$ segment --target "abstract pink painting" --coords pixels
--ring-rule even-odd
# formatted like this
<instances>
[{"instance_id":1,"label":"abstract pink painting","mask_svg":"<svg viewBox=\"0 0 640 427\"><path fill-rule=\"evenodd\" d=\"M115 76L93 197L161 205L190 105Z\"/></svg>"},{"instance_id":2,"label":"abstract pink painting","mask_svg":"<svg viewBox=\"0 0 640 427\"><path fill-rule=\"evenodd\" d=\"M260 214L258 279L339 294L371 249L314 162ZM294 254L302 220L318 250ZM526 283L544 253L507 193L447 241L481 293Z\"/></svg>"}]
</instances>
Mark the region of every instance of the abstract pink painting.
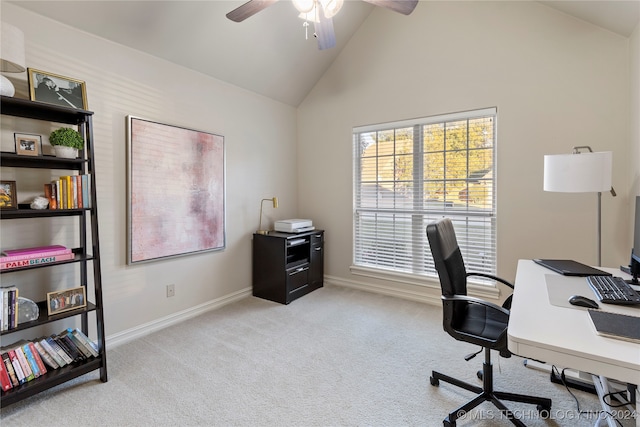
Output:
<instances>
[{"instance_id":1,"label":"abstract pink painting","mask_svg":"<svg viewBox=\"0 0 640 427\"><path fill-rule=\"evenodd\" d=\"M225 187L224 136L163 124L128 115L128 207L129 235L128 260L129 264L206 251L225 249Z\"/></svg>"}]
</instances>

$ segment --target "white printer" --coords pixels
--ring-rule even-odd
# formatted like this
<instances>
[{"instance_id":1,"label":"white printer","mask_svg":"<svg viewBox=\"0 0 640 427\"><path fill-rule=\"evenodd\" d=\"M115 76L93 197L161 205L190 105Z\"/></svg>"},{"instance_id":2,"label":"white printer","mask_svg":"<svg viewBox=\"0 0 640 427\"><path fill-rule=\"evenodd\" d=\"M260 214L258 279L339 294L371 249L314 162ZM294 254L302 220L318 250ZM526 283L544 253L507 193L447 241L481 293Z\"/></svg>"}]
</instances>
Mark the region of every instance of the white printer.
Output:
<instances>
[{"instance_id":1,"label":"white printer","mask_svg":"<svg viewBox=\"0 0 640 427\"><path fill-rule=\"evenodd\" d=\"M306 219L287 219L283 220L275 221L274 226L275 231L289 233L299 233L314 230L315 228L312 224L312 220Z\"/></svg>"}]
</instances>

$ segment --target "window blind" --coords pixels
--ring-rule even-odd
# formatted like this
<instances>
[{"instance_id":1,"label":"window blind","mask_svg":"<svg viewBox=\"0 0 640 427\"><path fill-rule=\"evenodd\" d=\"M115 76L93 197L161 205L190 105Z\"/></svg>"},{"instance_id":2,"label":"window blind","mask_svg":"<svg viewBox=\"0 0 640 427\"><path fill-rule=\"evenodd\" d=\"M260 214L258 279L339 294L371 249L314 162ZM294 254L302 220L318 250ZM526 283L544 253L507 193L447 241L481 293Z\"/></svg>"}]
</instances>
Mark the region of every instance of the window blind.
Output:
<instances>
[{"instance_id":1,"label":"window blind","mask_svg":"<svg viewBox=\"0 0 640 427\"><path fill-rule=\"evenodd\" d=\"M492 108L377 125L359 127L353 129L354 159L354 265L437 277L426 236L426 227L428 223L445 216L451 218L466 265L469 270L496 274L496 218L495 187L496 109Z\"/></svg>"}]
</instances>

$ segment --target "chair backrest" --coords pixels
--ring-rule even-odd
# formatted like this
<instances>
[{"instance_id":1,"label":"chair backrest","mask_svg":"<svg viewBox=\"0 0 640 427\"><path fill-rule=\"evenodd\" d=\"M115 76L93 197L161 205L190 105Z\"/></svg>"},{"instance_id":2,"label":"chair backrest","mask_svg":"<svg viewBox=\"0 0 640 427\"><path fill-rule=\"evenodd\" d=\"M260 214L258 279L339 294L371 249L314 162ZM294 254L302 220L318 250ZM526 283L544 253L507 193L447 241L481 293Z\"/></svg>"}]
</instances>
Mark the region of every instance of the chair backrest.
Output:
<instances>
[{"instance_id":1,"label":"chair backrest","mask_svg":"<svg viewBox=\"0 0 640 427\"><path fill-rule=\"evenodd\" d=\"M452 222L449 218L444 218L428 224L426 231L436 269L438 273L443 296L463 295L467 295L467 277L465 265L458 244Z\"/></svg>"}]
</instances>

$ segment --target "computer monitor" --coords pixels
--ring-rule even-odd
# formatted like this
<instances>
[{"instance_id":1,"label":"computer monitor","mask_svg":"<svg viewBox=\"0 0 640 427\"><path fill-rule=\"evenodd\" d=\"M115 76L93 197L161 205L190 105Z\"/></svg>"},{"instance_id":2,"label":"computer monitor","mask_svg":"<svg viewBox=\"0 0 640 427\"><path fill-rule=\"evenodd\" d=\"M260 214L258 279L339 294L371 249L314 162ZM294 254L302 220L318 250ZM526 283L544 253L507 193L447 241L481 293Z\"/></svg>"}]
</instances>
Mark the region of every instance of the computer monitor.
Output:
<instances>
[{"instance_id":1,"label":"computer monitor","mask_svg":"<svg viewBox=\"0 0 640 427\"><path fill-rule=\"evenodd\" d=\"M639 284L638 280L638 276L640 273L640 196L636 196L635 205L635 213L634 234L633 247L631 253L630 268L630 272L633 277L632 283L636 285Z\"/></svg>"}]
</instances>

